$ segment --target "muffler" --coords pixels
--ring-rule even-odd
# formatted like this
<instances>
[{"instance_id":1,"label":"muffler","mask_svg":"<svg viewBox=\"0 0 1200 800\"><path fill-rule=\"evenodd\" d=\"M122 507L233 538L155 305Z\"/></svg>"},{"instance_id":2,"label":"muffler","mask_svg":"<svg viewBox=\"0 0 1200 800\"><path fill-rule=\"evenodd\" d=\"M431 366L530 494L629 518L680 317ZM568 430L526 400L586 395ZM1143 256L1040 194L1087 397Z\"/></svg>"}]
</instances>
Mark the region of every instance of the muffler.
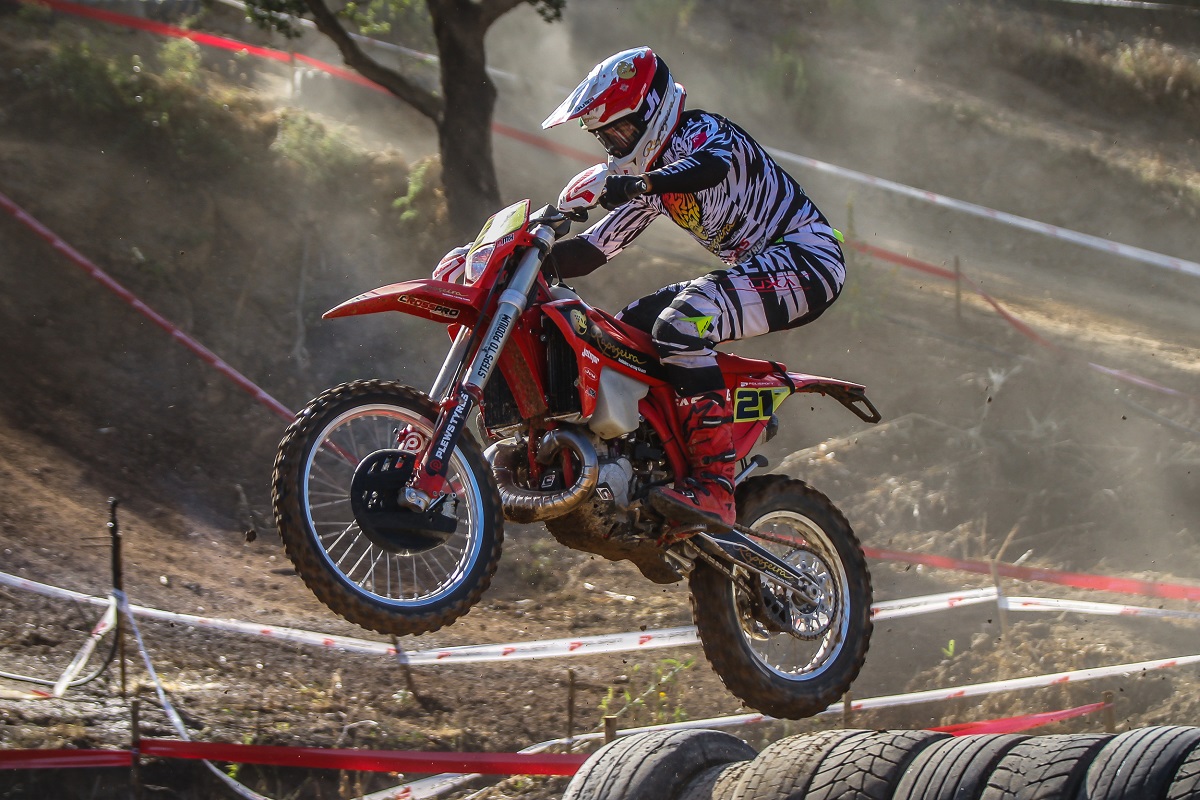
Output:
<instances>
[{"instance_id":1,"label":"muffler","mask_svg":"<svg viewBox=\"0 0 1200 800\"><path fill-rule=\"evenodd\" d=\"M598 456L592 443L584 436L570 430L556 429L546 433L538 446L537 459L540 464L548 464L564 447L575 455L580 465L578 476L571 487L559 492L541 492L516 486L515 469L519 459L525 457L525 446L509 441L498 442L488 447L484 454L495 474L505 518L518 523L531 523L558 517L572 510L592 495L599 481Z\"/></svg>"}]
</instances>

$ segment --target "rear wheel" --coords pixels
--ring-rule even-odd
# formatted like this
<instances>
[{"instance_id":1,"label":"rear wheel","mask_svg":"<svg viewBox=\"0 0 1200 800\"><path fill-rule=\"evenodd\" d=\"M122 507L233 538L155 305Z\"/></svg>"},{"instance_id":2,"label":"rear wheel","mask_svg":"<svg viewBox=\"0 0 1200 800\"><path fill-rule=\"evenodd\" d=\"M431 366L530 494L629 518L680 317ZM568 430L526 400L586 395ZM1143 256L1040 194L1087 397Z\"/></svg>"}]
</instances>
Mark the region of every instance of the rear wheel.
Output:
<instances>
[{"instance_id":1,"label":"rear wheel","mask_svg":"<svg viewBox=\"0 0 1200 800\"><path fill-rule=\"evenodd\" d=\"M353 501L351 487L364 485L363 465L384 464L394 469L404 459L424 452L434 431L438 410L424 393L390 381L356 381L327 390L308 404L288 428L278 450L273 477L273 501L276 520L285 548L298 573L321 602L351 622L382 633L405 635L432 632L462 616L480 599L498 565L503 535L503 520L494 477L477 444L466 430L448 461L449 496L429 515L430 529L407 529L386 524L362 526L364 500ZM358 490L369 504L386 490ZM387 515L372 511L376 518L387 521ZM379 469L364 480L378 480ZM393 453L390 463L379 457Z\"/></svg>"},{"instance_id":2,"label":"rear wheel","mask_svg":"<svg viewBox=\"0 0 1200 800\"><path fill-rule=\"evenodd\" d=\"M871 581L863 553L846 519L825 496L801 482L776 474L748 479L737 491L738 522L771 537L758 542L807 576L815 590L811 602L798 598L784 586L735 566L732 580L713 564L699 560L690 577L693 615L707 659L731 693L753 708L779 718L803 718L819 713L844 694L857 676L865 659L871 633Z\"/></svg>"}]
</instances>

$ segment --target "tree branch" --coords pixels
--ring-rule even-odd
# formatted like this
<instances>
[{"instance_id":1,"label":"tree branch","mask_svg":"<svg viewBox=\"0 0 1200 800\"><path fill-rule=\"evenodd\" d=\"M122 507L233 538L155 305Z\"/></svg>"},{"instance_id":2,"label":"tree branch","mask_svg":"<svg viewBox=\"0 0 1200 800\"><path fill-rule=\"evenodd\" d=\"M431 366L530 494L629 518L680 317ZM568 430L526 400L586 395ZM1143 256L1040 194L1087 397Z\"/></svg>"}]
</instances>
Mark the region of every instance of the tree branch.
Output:
<instances>
[{"instance_id":1,"label":"tree branch","mask_svg":"<svg viewBox=\"0 0 1200 800\"><path fill-rule=\"evenodd\" d=\"M481 21L485 29L491 26L499 17L520 5L530 0L481 0L479 4Z\"/></svg>"},{"instance_id":2,"label":"tree branch","mask_svg":"<svg viewBox=\"0 0 1200 800\"><path fill-rule=\"evenodd\" d=\"M347 65L368 79L383 87L439 125L443 114L443 104L440 97L414 83L400 73L382 65L364 53L357 43L349 34L323 0L303 0L313 16L317 29L335 43Z\"/></svg>"}]
</instances>

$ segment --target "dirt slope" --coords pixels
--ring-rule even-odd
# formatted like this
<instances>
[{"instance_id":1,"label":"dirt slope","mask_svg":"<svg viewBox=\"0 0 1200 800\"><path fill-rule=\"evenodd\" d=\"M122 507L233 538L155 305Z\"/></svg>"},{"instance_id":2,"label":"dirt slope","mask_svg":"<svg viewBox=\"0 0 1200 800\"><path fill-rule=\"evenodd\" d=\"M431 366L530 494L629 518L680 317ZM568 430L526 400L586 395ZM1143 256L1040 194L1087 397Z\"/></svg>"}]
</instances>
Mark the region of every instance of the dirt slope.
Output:
<instances>
[{"instance_id":1,"label":"dirt slope","mask_svg":"<svg viewBox=\"0 0 1200 800\"><path fill-rule=\"evenodd\" d=\"M1053 356L1006 325L985 302L968 295L957 312L952 285L856 258L852 287L817 327L735 347L810 371L863 381L893 426L873 435L833 404L795 404L767 455L837 499L866 543L986 559L1001 549L1043 566L1200 581L1200 419L1196 283L813 174L801 178L829 214L861 239L947 265L960 254L967 272L1061 349ZM157 48L152 39L7 12L0 21L0 190L291 409L338 380L381 375L427 387L440 361L444 336L398 318L321 324L319 312L365 288L425 273L445 241L399 221L391 206L430 139L419 120L334 97L339 115L398 147L351 167L343 182L314 187L270 155L279 130L272 110L289 75L210 55L206 67L234 82L257 80L263 94L226 134L250 160L184 150L136 125L85 114L25 79L47 62L51 36L144 54ZM266 520L269 467L283 424L6 215L0 227L0 570L92 594L108 587L107 498L118 497L131 599L158 608L363 636L318 605L291 570ZM1163 173L1196 180L1194 133L1160 112L1110 114L1103 105L1071 104L1069 90L999 68L995 54L968 46L927 48L920 17L860 25L837 15L794 20L815 93L769 114L741 71L711 69L769 51L757 30L711 12L660 23L662 43L698 105L731 113L765 141L858 170L1194 260L1196 208L1175 182L1145 182L1135 167L1156 159ZM379 748L515 749L566 733L569 669L576 683L575 732L622 708L623 725L739 712L695 649L496 667L402 669L385 661L146 623L151 655L196 739ZM1183 653L1194 647L1193 628L1087 618L1020 618L1002 632L993 607L880 626L857 697ZM558 549L540 530L514 527L495 588L464 621L406 648L579 635L688 624L685 588L648 586L634 570ZM996 699L982 709L927 706L856 721L856 725L908 727L1090 702L1103 687L1120 689L1122 724L1196 723L1191 674L1163 675ZM113 672L62 701L0 702L0 746L124 746L129 730ZM0 650L5 671L54 677L71 656L96 614L0 588ZM573 42L563 74L582 74L594 59L629 44L599 24L611 4L594 3L518 52L531 10L516 11L497 32L495 62L512 70ZM610 309L667 281L698 272L699 252L659 225L621 264L579 286ZM389 785L389 779L243 768L239 777L270 796L344 796ZM501 140L506 194L549 196L581 164L549 163ZM987 584L967 576L877 565L879 599ZM55 778L0 773L0 797L34 797ZM1138 373L1179 391L1171 396L1110 380L1086 362ZM531 107L504 93L500 116L533 127L540 89L529 89ZM124 778L86 778L72 796L123 797ZM158 796L208 797L219 790L200 772ZM174 735L143 683L145 735ZM493 796L553 796L555 783L512 782ZM744 731L756 742L815 722Z\"/></svg>"}]
</instances>

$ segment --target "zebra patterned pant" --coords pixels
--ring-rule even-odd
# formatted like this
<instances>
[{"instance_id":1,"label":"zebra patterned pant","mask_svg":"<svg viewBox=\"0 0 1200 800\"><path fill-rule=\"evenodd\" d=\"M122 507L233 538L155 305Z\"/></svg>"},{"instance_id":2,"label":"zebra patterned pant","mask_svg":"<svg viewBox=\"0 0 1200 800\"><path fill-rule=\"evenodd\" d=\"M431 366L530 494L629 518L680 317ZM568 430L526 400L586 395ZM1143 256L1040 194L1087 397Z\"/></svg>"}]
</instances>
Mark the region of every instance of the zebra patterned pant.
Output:
<instances>
[{"instance_id":1,"label":"zebra patterned pant","mask_svg":"<svg viewBox=\"0 0 1200 800\"><path fill-rule=\"evenodd\" d=\"M694 280L669 285L628 305L618 316L627 323L650 334L679 396L691 396L724 388L724 381L716 362L715 345L808 324L822 314L839 295L845 280L845 261L832 228L816 225L782 236L758 254L725 269L716 270Z\"/></svg>"}]
</instances>

